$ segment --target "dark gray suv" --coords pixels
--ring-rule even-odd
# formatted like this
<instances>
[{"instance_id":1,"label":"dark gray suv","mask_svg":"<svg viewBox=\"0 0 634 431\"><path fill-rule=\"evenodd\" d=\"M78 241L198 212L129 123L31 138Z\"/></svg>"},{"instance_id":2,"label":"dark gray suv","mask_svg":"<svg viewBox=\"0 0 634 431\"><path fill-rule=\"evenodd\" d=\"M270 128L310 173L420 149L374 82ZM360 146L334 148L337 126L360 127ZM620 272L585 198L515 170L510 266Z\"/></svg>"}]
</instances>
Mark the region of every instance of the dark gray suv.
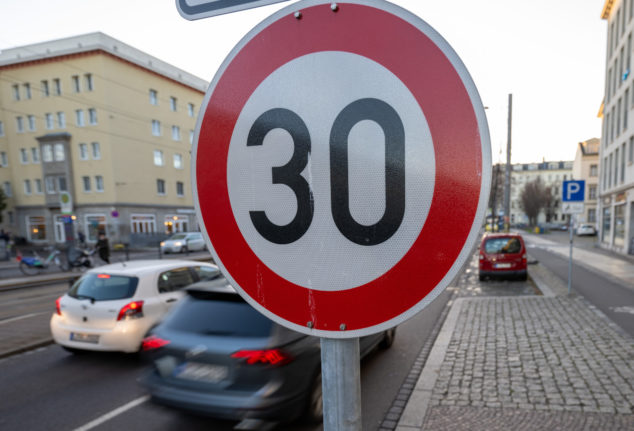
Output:
<instances>
[{"instance_id":1,"label":"dark gray suv","mask_svg":"<svg viewBox=\"0 0 634 431\"><path fill-rule=\"evenodd\" d=\"M239 296L219 272L217 279L197 283L187 288L187 295L167 317L144 341L143 349L150 354L153 365L151 370L141 379L141 383L148 389L154 402L181 409L218 418L234 420L254 419L274 421L290 421L302 416L312 422L320 422L322 418L322 406L319 338L301 334L278 325L254 309ZM362 357L377 347L390 348L396 334L394 328L385 332L360 339L360 353Z\"/></svg>"}]
</instances>

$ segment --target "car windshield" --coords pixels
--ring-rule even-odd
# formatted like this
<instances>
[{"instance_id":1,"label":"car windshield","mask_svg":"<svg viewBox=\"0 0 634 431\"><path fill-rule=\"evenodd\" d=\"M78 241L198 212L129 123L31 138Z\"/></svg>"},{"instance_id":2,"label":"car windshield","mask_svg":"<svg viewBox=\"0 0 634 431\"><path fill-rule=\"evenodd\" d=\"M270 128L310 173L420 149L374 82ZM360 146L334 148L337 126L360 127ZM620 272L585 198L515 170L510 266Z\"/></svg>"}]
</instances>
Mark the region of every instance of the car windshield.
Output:
<instances>
[{"instance_id":1,"label":"car windshield","mask_svg":"<svg viewBox=\"0 0 634 431\"><path fill-rule=\"evenodd\" d=\"M186 238L186 235L184 234L176 234L169 238L171 240L181 240Z\"/></svg>"},{"instance_id":2,"label":"car windshield","mask_svg":"<svg viewBox=\"0 0 634 431\"><path fill-rule=\"evenodd\" d=\"M189 297L180 304L179 308L169 316L166 322L168 328L179 331L215 336L252 337L266 337L270 334L273 322L250 306L238 295L234 293L227 293L209 292L202 290L188 291Z\"/></svg>"},{"instance_id":3,"label":"car windshield","mask_svg":"<svg viewBox=\"0 0 634 431\"><path fill-rule=\"evenodd\" d=\"M137 277L133 277L104 274L90 274L81 278L73 285L68 293L69 296L79 299L90 299L96 301L101 301L123 299L129 298L133 296L136 290L139 281Z\"/></svg>"},{"instance_id":4,"label":"car windshield","mask_svg":"<svg viewBox=\"0 0 634 431\"><path fill-rule=\"evenodd\" d=\"M485 243L485 252L488 254L500 254L519 253L521 250L521 244L518 238L510 237L504 237L500 238L495 238L487 239Z\"/></svg>"}]
</instances>

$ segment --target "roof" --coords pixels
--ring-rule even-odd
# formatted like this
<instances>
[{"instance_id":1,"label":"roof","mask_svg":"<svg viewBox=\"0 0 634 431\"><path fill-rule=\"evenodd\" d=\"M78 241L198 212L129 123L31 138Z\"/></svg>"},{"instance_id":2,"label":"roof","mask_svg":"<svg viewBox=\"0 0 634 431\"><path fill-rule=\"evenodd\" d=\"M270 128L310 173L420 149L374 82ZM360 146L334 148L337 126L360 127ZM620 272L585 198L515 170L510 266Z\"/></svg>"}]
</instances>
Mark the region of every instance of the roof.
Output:
<instances>
[{"instance_id":1,"label":"roof","mask_svg":"<svg viewBox=\"0 0 634 431\"><path fill-rule=\"evenodd\" d=\"M185 266L198 266L202 265L206 266L215 267L214 265L204 262L200 262L188 260L164 259L155 259L153 260L139 260L115 263L110 264L91 269L88 273L103 273L130 276L138 276Z\"/></svg>"},{"instance_id":2,"label":"roof","mask_svg":"<svg viewBox=\"0 0 634 431\"><path fill-rule=\"evenodd\" d=\"M208 86L208 82L172 65L100 32L86 34L7 49L0 50L0 68L62 57L79 54L84 54L97 51L101 51L182 84L204 93Z\"/></svg>"},{"instance_id":3,"label":"roof","mask_svg":"<svg viewBox=\"0 0 634 431\"><path fill-rule=\"evenodd\" d=\"M579 142L579 146L583 155L598 155L599 153L600 140L597 138L592 138L585 141Z\"/></svg>"}]
</instances>

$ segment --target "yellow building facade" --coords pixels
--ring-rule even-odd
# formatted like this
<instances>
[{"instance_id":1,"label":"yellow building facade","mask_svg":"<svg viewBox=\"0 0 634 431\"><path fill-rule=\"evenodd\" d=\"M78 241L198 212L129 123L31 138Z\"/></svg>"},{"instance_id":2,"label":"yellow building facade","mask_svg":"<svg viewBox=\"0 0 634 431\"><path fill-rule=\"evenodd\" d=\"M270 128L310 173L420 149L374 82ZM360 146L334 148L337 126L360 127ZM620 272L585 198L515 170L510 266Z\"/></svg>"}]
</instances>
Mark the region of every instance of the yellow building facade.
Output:
<instances>
[{"instance_id":1,"label":"yellow building facade","mask_svg":"<svg viewBox=\"0 0 634 431\"><path fill-rule=\"evenodd\" d=\"M190 172L191 148L197 116L208 83L201 79L101 33L90 34L5 50L0 53L0 185L8 198L1 228L32 243L63 243L74 239L82 232L89 242L96 241L97 231L104 231L112 242L129 242L133 245L149 245L169 233L198 229L193 205Z\"/></svg>"}]
</instances>

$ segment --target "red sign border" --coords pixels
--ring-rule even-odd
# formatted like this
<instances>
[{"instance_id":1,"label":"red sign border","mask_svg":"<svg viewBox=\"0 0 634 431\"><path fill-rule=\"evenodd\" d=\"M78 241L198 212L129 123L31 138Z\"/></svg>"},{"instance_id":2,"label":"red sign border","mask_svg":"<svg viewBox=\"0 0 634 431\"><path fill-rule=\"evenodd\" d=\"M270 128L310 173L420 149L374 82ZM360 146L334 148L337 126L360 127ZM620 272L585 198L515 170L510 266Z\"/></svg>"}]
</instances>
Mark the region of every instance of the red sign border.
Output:
<instances>
[{"instance_id":1,"label":"red sign border","mask_svg":"<svg viewBox=\"0 0 634 431\"><path fill-rule=\"evenodd\" d=\"M197 210L215 259L234 286L253 305L275 321L305 333L340 338L365 335L393 326L421 309L451 282L447 275L458 270L475 243L474 229L484 216L482 195L490 183L490 150L486 125L476 111L483 109L475 88L458 57L444 40L421 20L403 9L381 2L339 3L337 12L330 10L330 3L314 2L312 6L301 8L300 20L293 13L300 4L290 6L270 17L249 33L227 58L208 90L198 123L192 171ZM243 106L259 84L279 67L300 56L320 51L343 51L365 56L384 66L402 80L419 103L429 125L435 150L436 166L435 190L427 219L416 241L402 259L382 276L362 286L342 291L330 292L304 288L281 278L260 261L243 238L234 218L228 196L226 162L233 130Z\"/></svg>"}]
</instances>

